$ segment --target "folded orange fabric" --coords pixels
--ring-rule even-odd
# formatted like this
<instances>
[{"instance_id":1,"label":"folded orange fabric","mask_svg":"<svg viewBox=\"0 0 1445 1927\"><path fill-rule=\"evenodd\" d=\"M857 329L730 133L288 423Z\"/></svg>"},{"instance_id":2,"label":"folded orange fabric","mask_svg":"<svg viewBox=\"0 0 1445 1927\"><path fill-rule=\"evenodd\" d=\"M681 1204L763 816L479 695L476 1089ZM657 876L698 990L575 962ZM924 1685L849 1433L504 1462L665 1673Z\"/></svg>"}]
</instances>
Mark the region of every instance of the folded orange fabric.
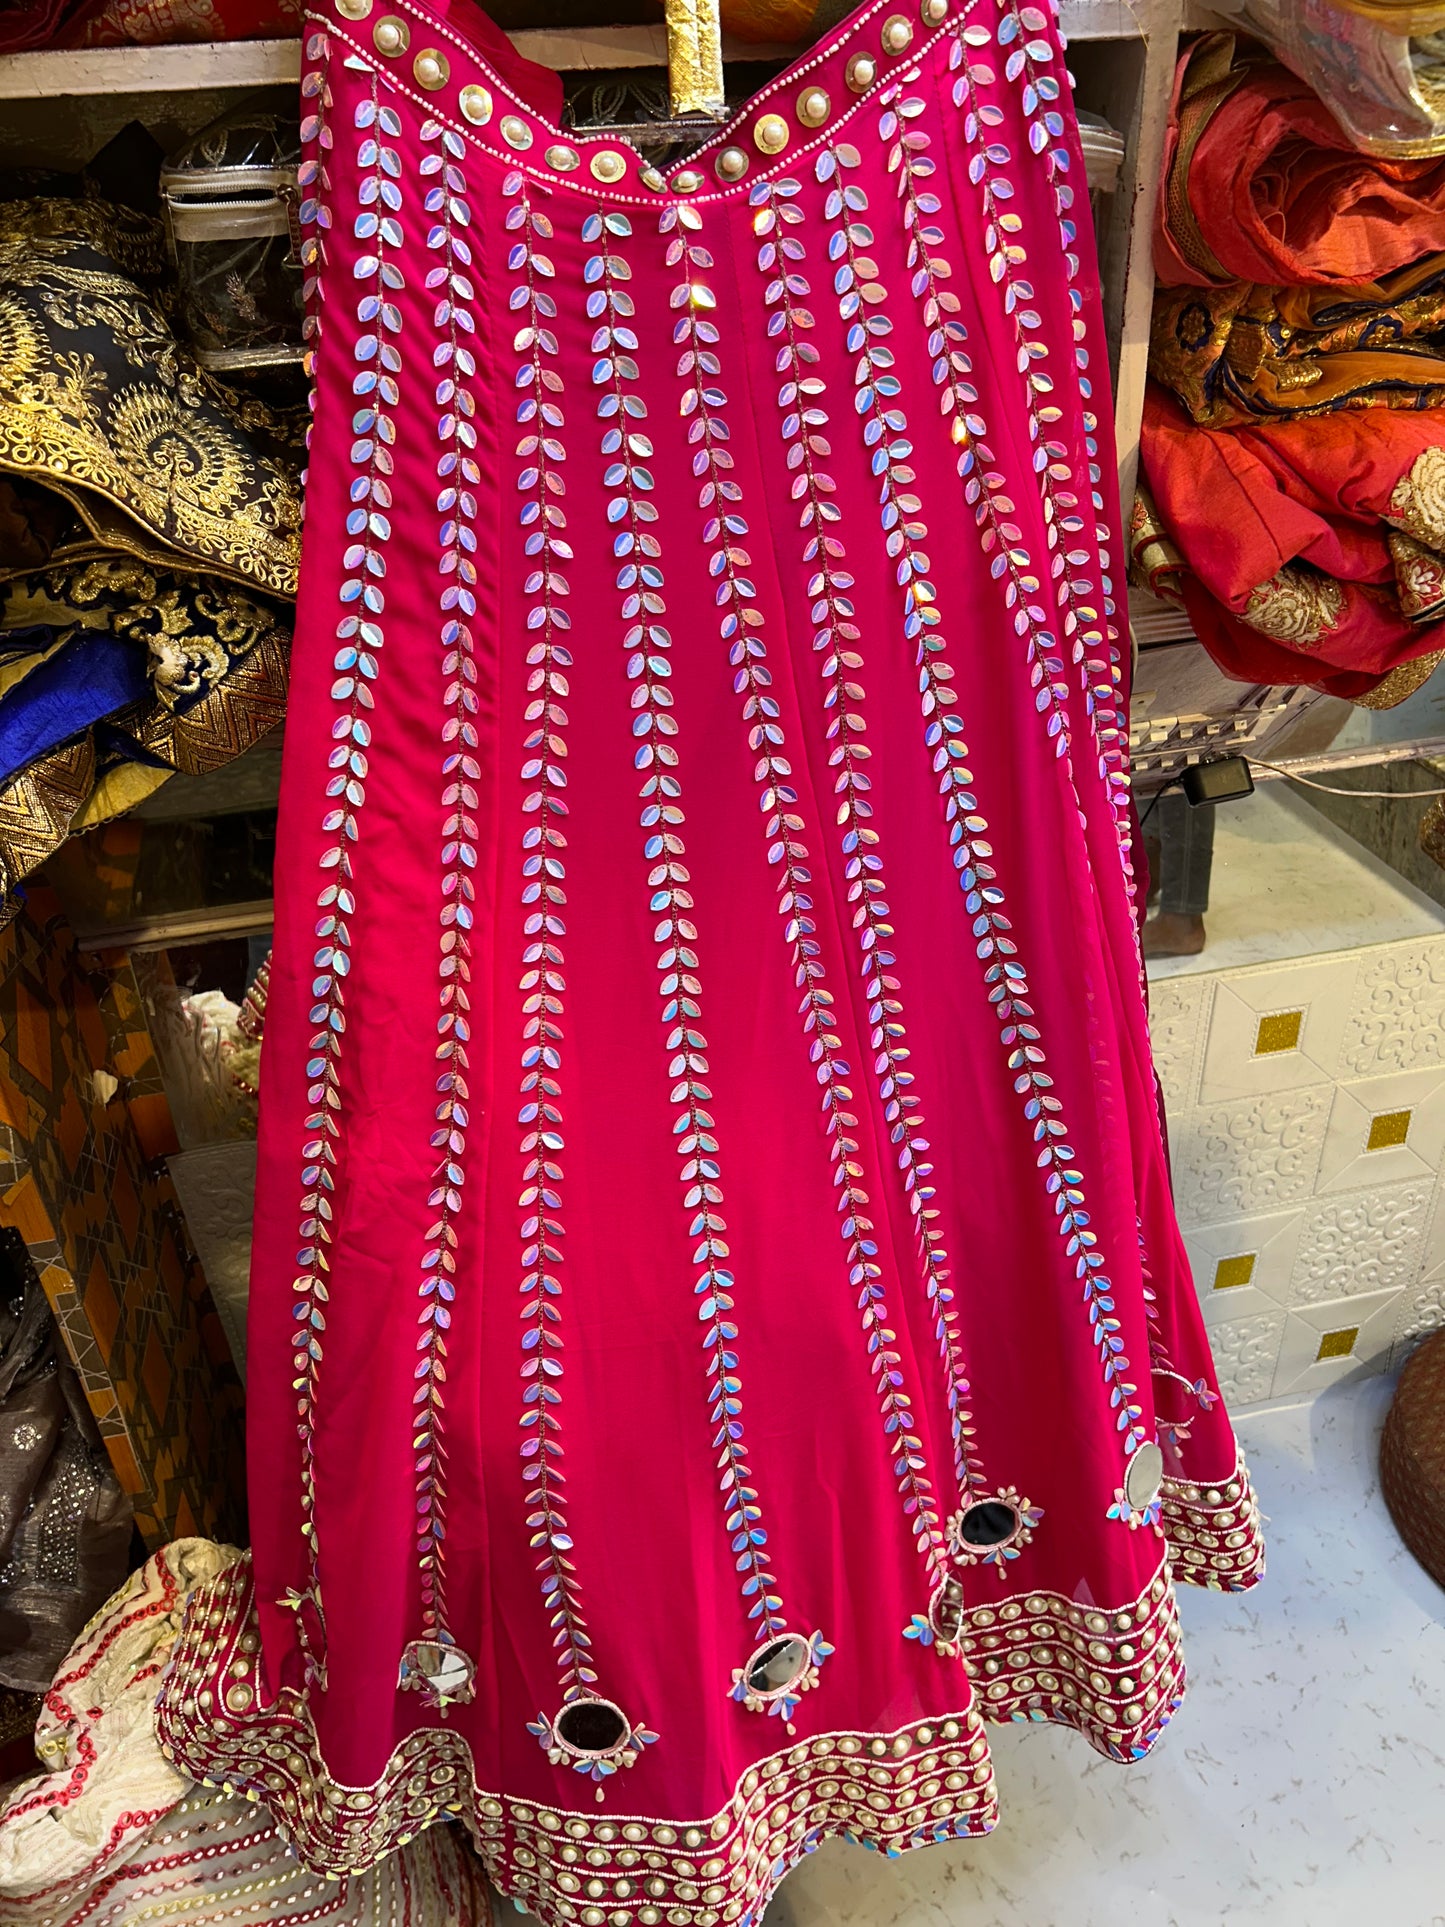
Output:
<instances>
[{"instance_id":1,"label":"folded orange fabric","mask_svg":"<svg viewBox=\"0 0 1445 1927\"><path fill-rule=\"evenodd\" d=\"M1307 84L1252 43L1229 33L1212 33L1195 41L1177 66L1155 234L1158 279L1166 285L1211 286L1236 280L1271 285L1353 286L1372 281L1413 259L1445 248L1445 158L1391 160L1359 152Z\"/></svg>"},{"instance_id":2,"label":"folded orange fabric","mask_svg":"<svg viewBox=\"0 0 1445 1927\"><path fill-rule=\"evenodd\" d=\"M1445 412L1370 409L1223 429L1194 424L1172 396L1151 383L1143 421L1142 463L1147 495L1136 511L1133 546L1136 570L1157 592L1184 603L1198 635L1225 673L1249 682L1299 683L1377 707L1401 700L1429 674L1445 639Z\"/></svg>"}]
</instances>

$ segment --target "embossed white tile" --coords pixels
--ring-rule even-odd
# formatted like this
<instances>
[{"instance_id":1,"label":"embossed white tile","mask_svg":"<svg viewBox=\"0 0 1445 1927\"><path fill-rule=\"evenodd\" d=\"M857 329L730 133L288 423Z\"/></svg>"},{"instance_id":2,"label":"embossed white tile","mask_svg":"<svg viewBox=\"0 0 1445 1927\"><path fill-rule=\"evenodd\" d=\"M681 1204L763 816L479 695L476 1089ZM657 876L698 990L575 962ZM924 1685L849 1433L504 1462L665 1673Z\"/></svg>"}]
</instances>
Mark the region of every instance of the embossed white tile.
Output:
<instances>
[{"instance_id":1,"label":"embossed white tile","mask_svg":"<svg viewBox=\"0 0 1445 1927\"><path fill-rule=\"evenodd\" d=\"M1335 1087L1316 1186L1320 1192L1373 1188L1408 1178L1432 1177L1438 1172L1445 1149L1445 1069L1430 1067L1344 1082ZM1408 1135L1403 1143L1368 1149L1373 1119L1409 1112Z\"/></svg>"},{"instance_id":2,"label":"embossed white tile","mask_svg":"<svg viewBox=\"0 0 1445 1927\"><path fill-rule=\"evenodd\" d=\"M1301 1207L1289 1210L1241 1218L1225 1224L1199 1227L1183 1234L1205 1319L1210 1325L1274 1312L1287 1306L1289 1285L1305 1213Z\"/></svg>"},{"instance_id":3,"label":"embossed white tile","mask_svg":"<svg viewBox=\"0 0 1445 1927\"><path fill-rule=\"evenodd\" d=\"M1212 1324L1208 1333L1221 1392L1231 1409L1257 1402L1272 1395L1275 1373L1288 1315L1282 1308L1254 1316Z\"/></svg>"},{"instance_id":4,"label":"embossed white tile","mask_svg":"<svg viewBox=\"0 0 1445 1927\"><path fill-rule=\"evenodd\" d=\"M1355 1000L1341 1046L1341 1070L1349 1077L1445 1063L1445 939L1387 945L1362 954Z\"/></svg>"},{"instance_id":5,"label":"embossed white tile","mask_svg":"<svg viewBox=\"0 0 1445 1927\"><path fill-rule=\"evenodd\" d=\"M1266 1094L1207 1109L1196 1109L1171 1121L1171 1146L1176 1202L1181 1222L1187 1227L1217 1223L1303 1200L1313 1193L1333 1091L1328 1084L1308 1089Z\"/></svg>"},{"instance_id":6,"label":"embossed white tile","mask_svg":"<svg viewBox=\"0 0 1445 1927\"><path fill-rule=\"evenodd\" d=\"M1425 1238L1435 1181L1426 1177L1369 1191L1321 1198L1306 1208L1288 1295L1291 1305L1314 1304L1386 1289L1409 1289L1419 1278L1423 1269Z\"/></svg>"},{"instance_id":7,"label":"embossed white tile","mask_svg":"<svg viewBox=\"0 0 1445 1927\"><path fill-rule=\"evenodd\" d=\"M1211 1008L1203 1050L1199 1094L1201 1104L1310 1086L1336 1077L1341 1040L1353 1001L1359 962L1351 956L1227 974L1219 980ZM1291 1048L1259 1050L1261 1021L1273 1018L1297 1028L1297 1041Z\"/></svg>"},{"instance_id":8,"label":"embossed white tile","mask_svg":"<svg viewBox=\"0 0 1445 1927\"><path fill-rule=\"evenodd\" d=\"M838 1841L809 1857L785 1880L765 1927L1241 1927L1440 1927L1445 1923L1441 1736L1445 1731L1445 1596L1404 1550L1378 1494L1377 1432L1393 1387L1379 1377L1332 1389L1309 1406L1247 1415L1240 1429L1268 1523L1269 1568L1262 1586L1246 1596L1180 1592L1190 1678L1185 1704L1149 1759L1124 1769L1094 1755L1076 1734L1031 1725L989 1729L1001 1799L1001 1824L989 1839L927 1848L890 1860Z\"/></svg>"},{"instance_id":9,"label":"embossed white tile","mask_svg":"<svg viewBox=\"0 0 1445 1927\"><path fill-rule=\"evenodd\" d=\"M1154 1060L1168 1112L1185 1110L1194 1104L1199 1068L1199 1047L1206 1009L1215 991L1215 978L1204 975L1151 982L1149 990L1150 1028Z\"/></svg>"},{"instance_id":10,"label":"embossed white tile","mask_svg":"<svg viewBox=\"0 0 1445 1927\"><path fill-rule=\"evenodd\" d=\"M1402 1292L1398 1288L1294 1309L1287 1314L1270 1396L1319 1392L1342 1379L1385 1367L1393 1341ZM1333 1349L1337 1339L1342 1349Z\"/></svg>"},{"instance_id":11,"label":"embossed white tile","mask_svg":"<svg viewBox=\"0 0 1445 1927\"><path fill-rule=\"evenodd\" d=\"M1428 1280L1439 1269L1445 1269L1445 1177L1437 1181L1433 1197L1430 1219L1425 1238L1423 1261L1424 1275Z\"/></svg>"},{"instance_id":12,"label":"embossed white tile","mask_svg":"<svg viewBox=\"0 0 1445 1927\"><path fill-rule=\"evenodd\" d=\"M1401 1294L1388 1363L1390 1369L1397 1369L1425 1337L1445 1326L1445 1269L1441 1269Z\"/></svg>"}]
</instances>

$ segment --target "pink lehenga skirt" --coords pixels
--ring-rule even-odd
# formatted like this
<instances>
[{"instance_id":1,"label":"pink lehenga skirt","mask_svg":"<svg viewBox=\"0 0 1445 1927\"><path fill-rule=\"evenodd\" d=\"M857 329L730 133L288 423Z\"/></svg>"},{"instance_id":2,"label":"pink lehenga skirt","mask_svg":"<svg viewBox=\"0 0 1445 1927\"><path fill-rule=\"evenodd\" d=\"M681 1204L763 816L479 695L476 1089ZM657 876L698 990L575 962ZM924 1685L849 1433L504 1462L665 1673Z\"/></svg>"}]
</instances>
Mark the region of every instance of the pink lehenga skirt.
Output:
<instances>
[{"instance_id":1,"label":"pink lehenga skirt","mask_svg":"<svg viewBox=\"0 0 1445 1927\"><path fill-rule=\"evenodd\" d=\"M754 1923L785 1869L833 1832L892 1851L992 1825L987 1719L1062 1720L1121 1762L1150 1748L1184 1687L1173 1580L1242 1589L1262 1571L1257 1515L1214 1376L1169 1196L1134 919L1122 550L1087 193L1055 24L1016 0L871 0L666 176L621 142L565 132L556 79L523 63L468 1L337 0L306 27L304 209L317 390L282 812L250 1330L252 1555L197 1597L160 1710L163 1741L187 1771L254 1791L314 1868L355 1869L447 1814L467 1823L496 1881L550 1923Z\"/></svg>"}]
</instances>

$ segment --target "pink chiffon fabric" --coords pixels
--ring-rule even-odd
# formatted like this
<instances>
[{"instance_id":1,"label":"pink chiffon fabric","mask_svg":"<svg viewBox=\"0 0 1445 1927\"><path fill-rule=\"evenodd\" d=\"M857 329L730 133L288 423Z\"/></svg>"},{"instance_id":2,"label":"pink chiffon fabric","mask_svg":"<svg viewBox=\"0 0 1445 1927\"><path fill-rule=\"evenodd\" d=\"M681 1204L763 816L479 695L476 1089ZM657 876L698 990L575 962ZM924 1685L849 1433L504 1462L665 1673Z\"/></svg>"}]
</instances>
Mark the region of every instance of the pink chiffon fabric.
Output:
<instances>
[{"instance_id":1,"label":"pink chiffon fabric","mask_svg":"<svg viewBox=\"0 0 1445 1927\"><path fill-rule=\"evenodd\" d=\"M1172 1579L1243 1589L1262 1571L1257 1514L1216 1385L1169 1193L1133 911L1122 552L1088 201L1056 25L1013 0L863 6L665 180L619 142L561 132L558 91L464 1L338 0L305 38L306 208L317 391L283 796L249 1339L253 1553L196 1602L160 1709L162 1740L187 1771L257 1792L313 1867L353 1869L449 1812L468 1824L496 1881L548 1922L753 1923L786 1867L832 1832L892 1850L989 1827L995 1806L984 1719L1058 1719L1120 1761L1146 1751L1183 1689Z\"/></svg>"}]
</instances>

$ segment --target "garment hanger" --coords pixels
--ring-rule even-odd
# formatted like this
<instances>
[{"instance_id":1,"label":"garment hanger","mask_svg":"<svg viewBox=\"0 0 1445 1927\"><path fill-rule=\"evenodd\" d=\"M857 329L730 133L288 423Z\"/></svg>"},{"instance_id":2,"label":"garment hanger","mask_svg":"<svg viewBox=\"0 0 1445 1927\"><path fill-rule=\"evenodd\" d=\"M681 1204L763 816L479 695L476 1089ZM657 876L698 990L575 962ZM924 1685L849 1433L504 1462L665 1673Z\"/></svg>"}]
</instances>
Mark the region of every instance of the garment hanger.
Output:
<instances>
[{"instance_id":1,"label":"garment hanger","mask_svg":"<svg viewBox=\"0 0 1445 1927\"><path fill-rule=\"evenodd\" d=\"M649 148L669 146L687 147L701 142L727 115L722 54L720 0L664 0L668 50L669 101L667 114L638 120L573 125L575 134L601 133Z\"/></svg>"}]
</instances>

